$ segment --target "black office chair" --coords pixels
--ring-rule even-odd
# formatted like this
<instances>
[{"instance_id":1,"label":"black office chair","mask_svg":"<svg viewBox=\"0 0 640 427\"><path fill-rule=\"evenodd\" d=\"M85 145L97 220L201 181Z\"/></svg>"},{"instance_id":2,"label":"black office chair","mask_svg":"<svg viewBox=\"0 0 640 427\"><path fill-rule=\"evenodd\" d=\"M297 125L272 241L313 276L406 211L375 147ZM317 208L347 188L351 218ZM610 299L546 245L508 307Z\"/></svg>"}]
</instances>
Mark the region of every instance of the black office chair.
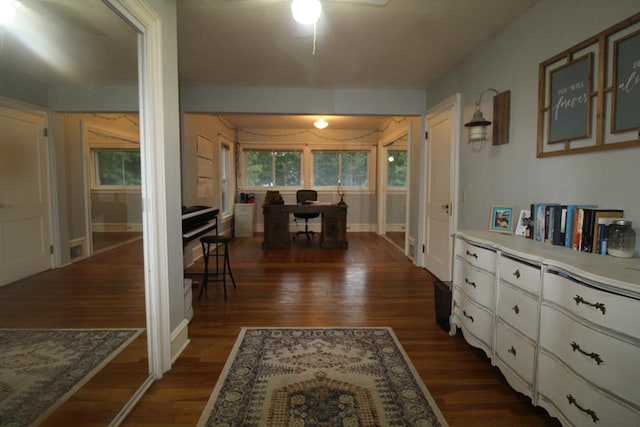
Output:
<instances>
[{"instance_id":1,"label":"black office chair","mask_svg":"<svg viewBox=\"0 0 640 427\"><path fill-rule=\"evenodd\" d=\"M294 213L294 220L300 219L304 219L305 223L305 231L297 231L296 236L303 234L307 235L307 240L311 240L314 234L314 230L309 230L308 225L308 220L311 219L316 218L320 216L320 212L312 212L308 213ZM317 201L317 191L304 189L302 190L298 190L296 196L297 202L302 204L307 203L313 201Z\"/></svg>"}]
</instances>

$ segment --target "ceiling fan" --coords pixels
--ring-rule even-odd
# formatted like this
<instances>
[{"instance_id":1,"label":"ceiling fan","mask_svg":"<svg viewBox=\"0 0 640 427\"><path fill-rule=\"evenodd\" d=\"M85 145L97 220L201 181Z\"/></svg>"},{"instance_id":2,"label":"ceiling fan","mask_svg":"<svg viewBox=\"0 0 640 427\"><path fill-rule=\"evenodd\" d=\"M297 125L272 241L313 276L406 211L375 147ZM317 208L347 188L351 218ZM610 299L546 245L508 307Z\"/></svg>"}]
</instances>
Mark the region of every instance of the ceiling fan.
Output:
<instances>
[{"instance_id":1,"label":"ceiling fan","mask_svg":"<svg viewBox=\"0 0 640 427\"><path fill-rule=\"evenodd\" d=\"M316 47L317 23L321 14L323 2L347 3L362 6L385 7L392 0L226 0L231 2L242 3L257 2L264 3L273 3L287 1L291 2L292 13L294 20L303 25L313 25L313 42L312 55L315 55Z\"/></svg>"}]
</instances>

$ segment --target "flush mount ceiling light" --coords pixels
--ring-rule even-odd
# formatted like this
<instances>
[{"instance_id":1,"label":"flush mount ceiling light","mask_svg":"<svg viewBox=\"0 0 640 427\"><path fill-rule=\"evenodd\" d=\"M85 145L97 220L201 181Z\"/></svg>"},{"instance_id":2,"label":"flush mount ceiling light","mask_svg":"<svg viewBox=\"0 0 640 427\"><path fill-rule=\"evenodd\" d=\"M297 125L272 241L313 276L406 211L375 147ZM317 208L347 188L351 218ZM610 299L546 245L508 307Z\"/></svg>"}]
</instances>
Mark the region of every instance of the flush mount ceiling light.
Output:
<instances>
[{"instance_id":1,"label":"flush mount ceiling light","mask_svg":"<svg viewBox=\"0 0 640 427\"><path fill-rule=\"evenodd\" d=\"M292 0L291 6L293 17L298 23L303 24L316 24L320 16L322 10L322 6L319 0Z\"/></svg>"},{"instance_id":2,"label":"flush mount ceiling light","mask_svg":"<svg viewBox=\"0 0 640 427\"><path fill-rule=\"evenodd\" d=\"M328 125L328 121L327 123L324 119L320 119L315 122L314 121L314 126L319 129L323 129L327 127Z\"/></svg>"}]
</instances>

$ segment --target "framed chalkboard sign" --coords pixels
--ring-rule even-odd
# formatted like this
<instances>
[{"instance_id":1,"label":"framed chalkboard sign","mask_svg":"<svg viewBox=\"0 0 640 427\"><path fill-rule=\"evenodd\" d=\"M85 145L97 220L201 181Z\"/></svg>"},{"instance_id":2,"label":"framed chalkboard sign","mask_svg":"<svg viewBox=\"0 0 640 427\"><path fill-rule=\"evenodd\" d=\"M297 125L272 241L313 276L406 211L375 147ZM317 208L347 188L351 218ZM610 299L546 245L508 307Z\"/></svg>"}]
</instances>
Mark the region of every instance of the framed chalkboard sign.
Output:
<instances>
[{"instance_id":1,"label":"framed chalkboard sign","mask_svg":"<svg viewBox=\"0 0 640 427\"><path fill-rule=\"evenodd\" d=\"M640 147L640 12L539 63L538 84L537 158L637 147Z\"/></svg>"},{"instance_id":2,"label":"framed chalkboard sign","mask_svg":"<svg viewBox=\"0 0 640 427\"><path fill-rule=\"evenodd\" d=\"M611 127L613 133L621 132L640 128L640 30L630 35L615 42L614 47L613 73L614 77L613 106L612 122Z\"/></svg>"},{"instance_id":3,"label":"framed chalkboard sign","mask_svg":"<svg viewBox=\"0 0 640 427\"><path fill-rule=\"evenodd\" d=\"M592 54L587 55L572 61L552 71L550 75L549 95L550 103L549 130L548 143L566 142L572 140L590 137L591 121L591 99L589 95L592 85Z\"/></svg>"}]
</instances>

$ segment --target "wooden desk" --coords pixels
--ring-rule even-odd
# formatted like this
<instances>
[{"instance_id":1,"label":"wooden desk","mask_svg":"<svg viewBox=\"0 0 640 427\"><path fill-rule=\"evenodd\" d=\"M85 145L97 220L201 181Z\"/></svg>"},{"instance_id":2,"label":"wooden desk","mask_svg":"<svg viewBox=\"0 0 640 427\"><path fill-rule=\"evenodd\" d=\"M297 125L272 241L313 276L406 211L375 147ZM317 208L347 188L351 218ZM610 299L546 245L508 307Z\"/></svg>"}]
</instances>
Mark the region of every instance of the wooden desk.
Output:
<instances>
[{"instance_id":1,"label":"wooden desk","mask_svg":"<svg viewBox=\"0 0 640 427\"><path fill-rule=\"evenodd\" d=\"M290 247L292 239L289 230L289 218L291 213L312 213L319 212L321 215L321 223L320 246L324 248L348 248L348 243L346 237L346 227L347 205L313 204L271 204L269 205L263 205L264 221L264 235L263 248L286 248Z\"/></svg>"}]
</instances>

